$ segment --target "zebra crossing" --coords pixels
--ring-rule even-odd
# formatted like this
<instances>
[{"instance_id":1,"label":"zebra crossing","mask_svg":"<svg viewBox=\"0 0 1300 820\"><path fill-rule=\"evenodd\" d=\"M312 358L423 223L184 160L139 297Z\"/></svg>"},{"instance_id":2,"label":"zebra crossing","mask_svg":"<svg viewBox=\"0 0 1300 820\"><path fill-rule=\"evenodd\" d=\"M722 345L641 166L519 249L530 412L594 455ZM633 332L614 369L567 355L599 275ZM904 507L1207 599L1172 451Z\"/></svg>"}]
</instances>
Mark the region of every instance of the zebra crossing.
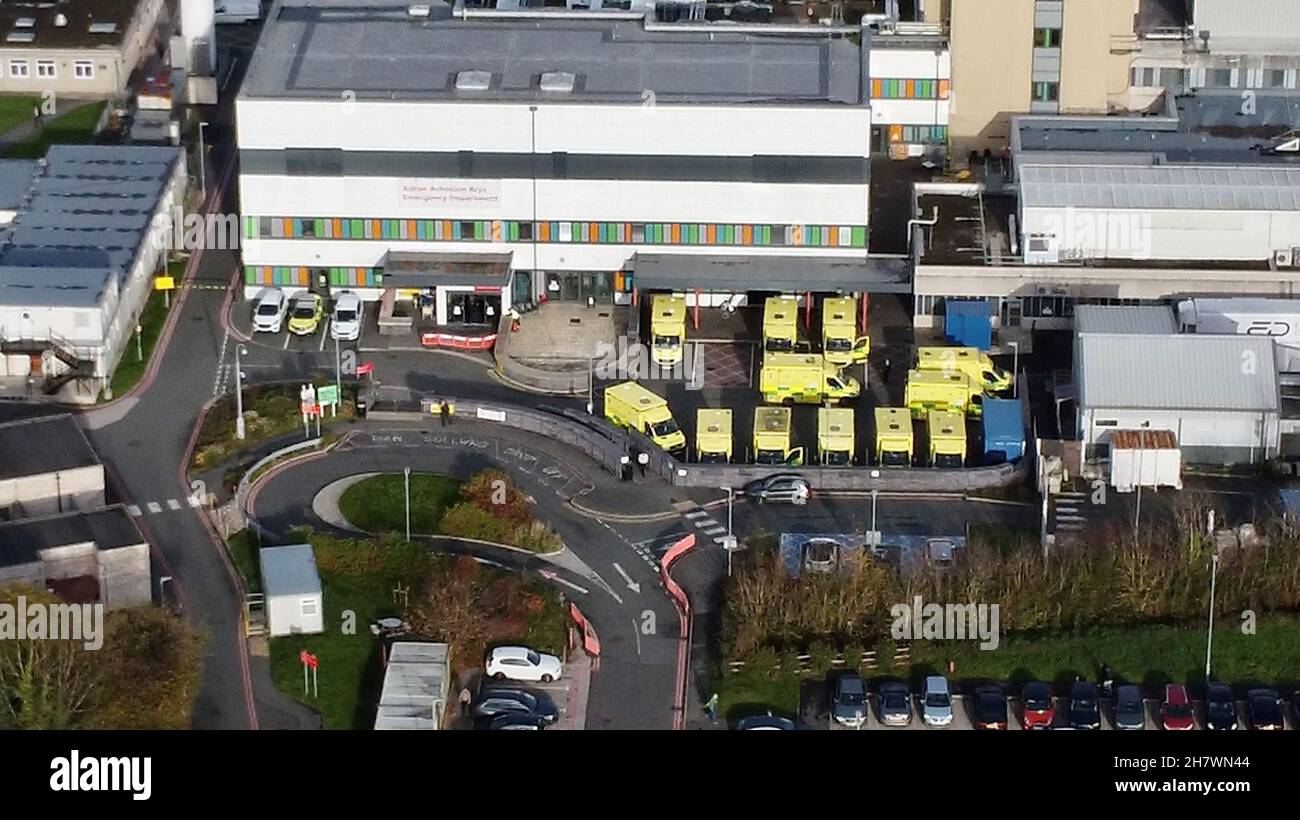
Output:
<instances>
[{"instance_id":1,"label":"zebra crossing","mask_svg":"<svg viewBox=\"0 0 1300 820\"><path fill-rule=\"evenodd\" d=\"M195 508L202 506L202 500L196 495L187 497L182 500L174 498L166 499L162 502L156 501L145 502L144 504L130 504L126 505L127 512L133 517L139 518L148 515L158 515L168 511L180 511L186 507Z\"/></svg>"},{"instance_id":2,"label":"zebra crossing","mask_svg":"<svg viewBox=\"0 0 1300 820\"><path fill-rule=\"evenodd\" d=\"M680 510L685 521L695 528L701 536L719 545L723 544L727 533L727 528L712 517L708 511L697 505L690 505L692 507Z\"/></svg>"},{"instance_id":3,"label":"zebra crossing","mask_svg":"<svg viewBox=\"0 0 1300 820\"><path fill-rule=\"evenodd\" d=\"M1086 493L1075 491L1065 491L1053 496L1054 510L1055 531L1077 533L1084 529L1086 522L1086 517L1083 511L1083 506L1086 502Z\"/></svg>"}]
</instances>

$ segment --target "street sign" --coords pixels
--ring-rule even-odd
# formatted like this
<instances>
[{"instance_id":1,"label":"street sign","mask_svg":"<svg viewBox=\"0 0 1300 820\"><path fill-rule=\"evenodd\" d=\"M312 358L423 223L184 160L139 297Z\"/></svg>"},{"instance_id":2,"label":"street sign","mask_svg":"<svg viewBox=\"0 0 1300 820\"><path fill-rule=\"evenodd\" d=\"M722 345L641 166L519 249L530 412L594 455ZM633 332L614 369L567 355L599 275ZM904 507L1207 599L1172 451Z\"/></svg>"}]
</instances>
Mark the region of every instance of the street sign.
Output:
<instances>
[{"instance_id":1,"label":"street sign","mask_svg":"<svg viewBox=\"0 0 1300 820\"><path fill-rule=\"evenodd\" d=\"M877 547L881 545L881 531L876 530L865 531L865 546L872 547Z\"/></svg>"},{"instance_id":2,"label":"street sign","mask_svg":"<svg viewBox=\"0 0 1300 820\"><path fill-rule=\"evenodd\" d=\"M374 365L373 362L366 362L358 365L356 369L357 376L372 374L374 369Z\"/></svg>"},{"instance_id":3,"label":"street sign","mask_svg":"<svg viewBox=\"0 0 1300 820\"><path fill-rule=\"evenodd\" d=\"M721 536L720 544L725 551L736 551L738 548L738 539L733 535Z\"/></svg>"},{"instance_id":4,"label":"street sign","mask_svg":"<svg viewBox=\"0 0 1300 820\"><path fill-rule=\"evenodd\" d=\"M324 385L317 389L317 403L321 405L336 405L339 401L339 389L337 385Z\"/></svg>"},{"instance_id":5,"label":"street sign","mask_svg":"<svg viewBox=\"0 0 1300 820\"><path fill-rule=\"evenodd\" d=\"M175 281L173 276L160 276L155 278L154 283L154 289L158 291L167 291L175 289Z\"/></svg>"}]
</instances>

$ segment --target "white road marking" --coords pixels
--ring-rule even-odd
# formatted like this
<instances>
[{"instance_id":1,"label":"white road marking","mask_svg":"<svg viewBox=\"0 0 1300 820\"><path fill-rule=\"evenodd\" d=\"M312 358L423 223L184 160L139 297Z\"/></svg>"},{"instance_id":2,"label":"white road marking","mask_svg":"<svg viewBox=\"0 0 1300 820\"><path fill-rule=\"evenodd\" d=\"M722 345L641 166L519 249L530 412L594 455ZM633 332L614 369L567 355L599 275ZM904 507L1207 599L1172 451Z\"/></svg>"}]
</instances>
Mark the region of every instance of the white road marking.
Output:
<instances>
[{"instance_id":1,"label":"white road marking","mask_svg":"<svg viewBox=\"0 0 1300 820\"><path fill-rule=\"evenodd\" d=\"M637 655L641 655L640 627L636 619L637 618L631 618L636 639Z\"/></svg>"},{"instance_id":2,"label":"white road marking","mask_svg":"<svg viewBox=\"0 0 1300 820\"><path fill-rule=\"evenodd\" d=\"M707 516L709 514L703 510L695 510L695 511L685 514L685 518L690 519L695 519L701 517Z\"/></svg>"},{"instance_id":3,"label":"white road marking","mask_svg":"<svg viewBox=\"0 0 1300 820\"><path fill-rule=\"evenodd\" d=\"M161 513L162 509L161 505L156 502L148 502L146 506L150 514L156 514Z\"/></svg>"},{"instance_id":4,"label":"white road marking","mask_svg":"<svg viewBox=\"0 0 1300 820\"><path fill-rule=\"evenodd\" d=\"M563 578L554 572L546 570L538 572L543 578L561 584L577 591L583 594L588 594L589 590Z\"/></svg>"},{"instance_id":5,"label":"white road marking","mask_svg":"<svg viewBox=\"0 0 1300 820\"><path fill-rule=\"evenodd\" d=\"M291 334L286 331L284 334L285 336L284 342L282 346L282 350L287 350L290 340L292 334Z\"/></svg>"},{"instance_id":6,"label":"white road marking","mask_svg":"<svg viewBox=\"0 0 1300 820\"><path fill-rule=\"evenodd\" d=\"M175 511L182 509L180 502L173 498L167 500L167 505L170 510Z\"/></svg>"},{"instance_id":7,"label":"white road marking","mask_svg":"<svg viewBox=\"0 0 1300 820\"><path fill-rule=\"evenodd\" d=\"M624 580L628 588L635 593L639 594L641 588L639 583L635 583L619 563L613 562L612 566L615 570Z\"/></svg>"},{"instance_id":8,"label":"white road marking","mask_svg":"<svg viewBox=\"0 0 1300 820\"><path fill-rule=\"evenodd\" d=\"M143 514L139 506L132 504L133 505L128 505L127 509L130 515L134 517L139 517Z\"/></svg>"},{"instance_id":9,"label":"white road marking","mask_svg":"<svg viewBox=\"0 0 1300 820\"><path fill-rule=\"evenodd\" d=\"M725 533L726 529L720 525L715 524L711 529L704 530L704 534L711 536L717 535L721 533Z\"/></svg>"},{"instance_id":10,"label":"white road marking","mask_svg":"<svg viewBox=\"0 0 1300 820\"><path fill-rule=\"evenodd\" d=\"M196 494L187 497L187 502L191 508L195 508L200 507L203 503L201 498Z\"/></svg>"},{"instance_id":11,"label":"white road marking","mask_svg":"<svg viewBox=\"0 0 1300 820\"><path fill-rule=\"evenodd\" d=\"M320 330L320 340L318 348L318 352L323 352L323 350L328 333L330 320L327 318L324 329Z\"/></svg>"}]
</instances>

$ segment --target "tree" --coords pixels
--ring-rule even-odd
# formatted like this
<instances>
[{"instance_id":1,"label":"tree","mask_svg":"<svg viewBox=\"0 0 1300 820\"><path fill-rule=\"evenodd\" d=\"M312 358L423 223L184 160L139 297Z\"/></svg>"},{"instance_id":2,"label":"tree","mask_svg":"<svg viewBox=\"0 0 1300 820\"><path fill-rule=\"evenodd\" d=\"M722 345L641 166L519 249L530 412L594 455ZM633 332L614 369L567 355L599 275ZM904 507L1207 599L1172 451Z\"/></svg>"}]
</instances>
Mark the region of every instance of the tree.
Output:
<instances>
[{"instance_id":1,"label":"tree","mask_svg":"<svg viewBox=\"0 0 1300 820\"><path fill-rule=\"evenodd\" d=\"M76 642L65 640L24 640L0 640L0 728L27 729L66 729L75 727L96 684L96 670L86 661L89 654ZM0 603L17 608L20 596L25 606L60 604L58 597L35 589L13 586L0 590Z\"/></svg>"}]
</instances>

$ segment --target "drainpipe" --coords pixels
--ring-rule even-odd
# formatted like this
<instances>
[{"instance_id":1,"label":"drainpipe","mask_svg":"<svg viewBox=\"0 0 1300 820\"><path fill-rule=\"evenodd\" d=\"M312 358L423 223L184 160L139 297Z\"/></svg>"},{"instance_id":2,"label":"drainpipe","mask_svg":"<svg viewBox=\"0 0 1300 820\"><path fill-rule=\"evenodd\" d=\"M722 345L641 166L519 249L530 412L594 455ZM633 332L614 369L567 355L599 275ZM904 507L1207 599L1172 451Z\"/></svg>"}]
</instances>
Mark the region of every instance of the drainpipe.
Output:
<instances>
[{"instance_id":1,"label":"drainpipe","mask_svg":"<svg viewBox=\"0 0 1300 820\"><path fill-rule=\"evenodd\" d=\"M699 331L700 323L700 304L701 294L700 289L696 288L694 292L695 296L694 313L694 329Z\"/></svg>"},{"instance_id":2,"label":"drainpipe","mask_svg":"<svg viewBox=\"0 0 1300 820\"><path fill-rule=\"evenodd\" d=\"M911 250L913 242L913 230L915 226L933 226L937 224L938 214L938 206L932 207L932 216L928 219L918 217L909 219L907 225L909 251Z\"/></svg>"},{"instance_id":3,"label":"drainpipe","mask_svg":"<svg viewBox=\"0 0 1300 820\"><path fill-rule=\"evenodd\" d=\"M811 291L807 291L805 294L805 330L811 330L811 322L812 304L813 300Z\"/></svg>"}]
</instances>

